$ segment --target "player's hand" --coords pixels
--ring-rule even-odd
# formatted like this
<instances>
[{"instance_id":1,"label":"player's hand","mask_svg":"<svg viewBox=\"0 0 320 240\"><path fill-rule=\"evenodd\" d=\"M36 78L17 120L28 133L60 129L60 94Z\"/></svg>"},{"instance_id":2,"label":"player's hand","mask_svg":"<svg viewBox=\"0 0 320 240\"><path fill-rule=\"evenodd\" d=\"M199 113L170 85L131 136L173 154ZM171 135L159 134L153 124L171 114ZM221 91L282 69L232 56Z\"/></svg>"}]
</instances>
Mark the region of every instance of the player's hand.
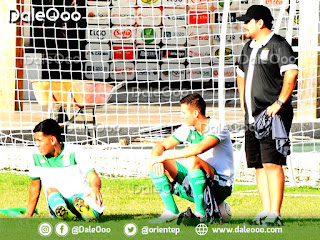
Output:
<instances>
[{"instance_id":1,"label":"player's hand","mask_svg":"<svg viewBox=\"0 0 320 240\"><path fill-rule=\"evenodd\" d=\"M163 175L164 173L164 167L162 162L160 163L155 163L153 166L153 170L155 174L159 177Z\"/></svg>"},{"instance_id":2,"label":"player's hand","mask_svg":"<svg viewBox=\"0 0 320 240\"><path fill-rule=\"evenodd\" d=\"M272 105L267 108L267 114L268 116L272 116L274 118L277 113L281 108L282 107L278 105L277 102L274 102Z\"/></svg>"},{"instance_id":3,"label":"player's hand","mask_svg":"<svg viewBox=\"0 0 320 240\"><path fill-rule=\"evenodd\" d=\"M161 162L165 161L165 157L162 155L163 156L158 156L151 158L151 164L152 166L157 163L163 163Z\"/></svg>"},{"instance_id":4,"label":"player's hand","mask_svg":"<svg viewBox=\"0 0 320 240\"><path fill-rule=\"evenodd\" d=\"M92 188L91 192L86 196L91 196L96 203L100 206L101 206L103 201L102 196L102 195L99 188L95 187L92 187Z\"/></svg>"}]
</instances>

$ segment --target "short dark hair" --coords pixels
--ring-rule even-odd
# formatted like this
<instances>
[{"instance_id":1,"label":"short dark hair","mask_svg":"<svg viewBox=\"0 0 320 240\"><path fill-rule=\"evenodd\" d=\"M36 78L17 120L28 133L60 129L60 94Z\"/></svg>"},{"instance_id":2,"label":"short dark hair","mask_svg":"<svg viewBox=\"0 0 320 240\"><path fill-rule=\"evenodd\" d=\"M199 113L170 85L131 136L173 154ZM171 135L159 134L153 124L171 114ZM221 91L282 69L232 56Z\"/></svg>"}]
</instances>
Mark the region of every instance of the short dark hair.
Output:
<instances>
[{"instance_id":1,"label":"short dark hair","mask_svg":"<svg viewBox=\"0 0 320 240\"><path fill-rule=\"evenodd\" d=\"M205 116L206 112L206 104L204 100L201 95L197 93L192 93L194 94L190 94L184 97L180 100L180 104L186 104L199 110L201 114Z\"/></svg>"},{"instance_id":2,"label":"short dark hair","mask_svg":"<svg viewBox=\"0 0 320 240\"><path fill-rule=\"evenodd\" d=\"M33 133L39 132L43 132L43 134L48 135L54 136L56 137L58 142L61 143L62 141L61 128L57 121L56 121L53 119L47 119L37 124L33 130Z\"/></svg>"}]
</instances>

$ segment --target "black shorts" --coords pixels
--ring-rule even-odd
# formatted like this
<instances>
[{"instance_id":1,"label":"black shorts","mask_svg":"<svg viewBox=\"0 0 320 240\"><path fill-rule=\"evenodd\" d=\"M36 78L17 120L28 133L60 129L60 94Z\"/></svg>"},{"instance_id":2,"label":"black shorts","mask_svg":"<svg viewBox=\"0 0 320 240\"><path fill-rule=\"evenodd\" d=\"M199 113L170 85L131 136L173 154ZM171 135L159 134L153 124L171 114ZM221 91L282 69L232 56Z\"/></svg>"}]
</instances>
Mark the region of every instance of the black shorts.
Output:
<instances>
[{"instance_id":1,"label":"black shorts","mask_svg":"<svg viewBox=\"0 0 320 240\"><path fill-rule=\"evenodd\" d=\"M263 163L273 163L279 165L286 165L286 158L282 154L277 151L276 146L276 141L272 139L272 133L269 134L269 136L263 139L259 140L255 137L255 133L253 125L246 125L245 138L245 147L247 163L248 168L263 168Z\"/></svg>"}]
</instances>

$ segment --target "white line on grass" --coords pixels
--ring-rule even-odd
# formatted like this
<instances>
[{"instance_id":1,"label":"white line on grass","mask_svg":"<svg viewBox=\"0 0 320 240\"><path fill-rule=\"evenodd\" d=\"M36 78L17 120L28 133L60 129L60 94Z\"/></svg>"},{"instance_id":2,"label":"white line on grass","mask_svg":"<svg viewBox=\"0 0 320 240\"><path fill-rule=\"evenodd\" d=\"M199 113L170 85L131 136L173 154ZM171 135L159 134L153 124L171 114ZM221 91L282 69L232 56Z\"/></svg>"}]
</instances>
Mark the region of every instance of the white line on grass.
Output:
<instances>
[{"instance_id":1,"label":"white line on grass","mask_svg":"<svg viewBox=\"0 0 320 240\"><path fill-rule=\"evenodd\" d=\"M291 197L320 197L320 195L316 194L284 194L284 196ZM249 190L247 191L235 192L232 194L241 195L258 195L257 190Z\"/></svg>"}]
</instances>

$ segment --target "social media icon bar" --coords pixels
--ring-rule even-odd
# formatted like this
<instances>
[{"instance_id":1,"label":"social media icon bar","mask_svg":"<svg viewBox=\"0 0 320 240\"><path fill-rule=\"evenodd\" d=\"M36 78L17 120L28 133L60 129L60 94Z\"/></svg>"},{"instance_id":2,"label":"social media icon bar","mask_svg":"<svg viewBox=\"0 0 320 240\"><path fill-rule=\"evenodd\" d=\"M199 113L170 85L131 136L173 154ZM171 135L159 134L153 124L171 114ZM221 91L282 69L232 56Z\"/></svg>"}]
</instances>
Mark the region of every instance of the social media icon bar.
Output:
<instances>
[{"instance_id":1,"label":"social media icon bar","mask_svg":"<svg viewBox=\"0 0 320 240\"><path fill-rule=\"evenodd\" d=\"M124 226L124 231L125 235L130 236L130 237L136 235L138 231L138 226L137 228L136 224L132 223L129 223Z\"/></svg>"}]
</instances>

